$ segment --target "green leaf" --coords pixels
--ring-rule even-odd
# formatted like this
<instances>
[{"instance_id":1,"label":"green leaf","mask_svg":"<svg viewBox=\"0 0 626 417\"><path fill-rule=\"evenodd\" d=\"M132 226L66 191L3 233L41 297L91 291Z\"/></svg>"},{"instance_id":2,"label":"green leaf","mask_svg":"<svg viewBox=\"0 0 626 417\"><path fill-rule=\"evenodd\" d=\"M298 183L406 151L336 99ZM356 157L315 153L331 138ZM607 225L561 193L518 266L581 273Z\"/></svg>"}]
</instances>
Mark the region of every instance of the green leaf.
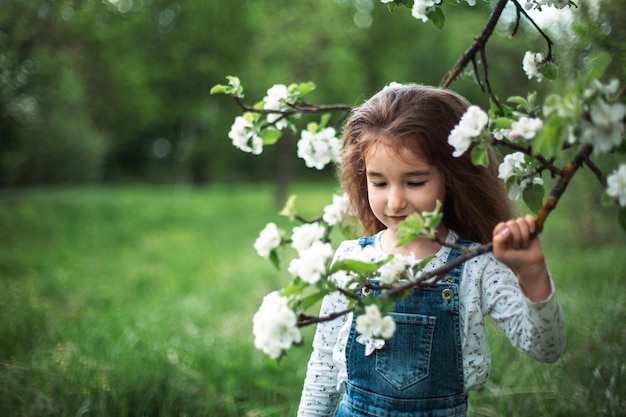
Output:
<instances>
[{"instance_id":1,"label":"green leaf","mask_svg":"<svg viewBox=\"0 0 626 417\"><path fill-rule=\"evenodd\" d=\"M301 299L300 305L303 310L305 310L314 305L318 302L325 296L325 292L317 292L306 296Z\"/></svg>"},{"instance_id":2,"label":"green leaf","mask_svg":"<svg viewBox=\"0 0 626 417\"><path fill-rule=\"evenodd\" d=\"M543 76L547 79L552 81L557 79L558 73L558 66L552 62L546 62L545 64L541 66L540 71Z\"/></svg>"},{"instance_id":3,"label":"green leaf","mask_svg":"<svg viewBox=\"0 0 626 417\"><path fill-rule=\"evenodd\" d=\"M330 121L331 115L330 113L326 113L324 114L323 114L318 125L318 131L322 130L323 129L327 126L329 119Z\"/></svg>"},{"instance_id":4,"label":"green leaf","mask_svg":"<svg viewBox=\"0 0 626 417\"><path fill-rule=\"evenodd\" d=\"M398 226L397 237L399 241L396 246L402 246L406 244L412 240L418 237L424 232L425 226L425 222L422 216L418 213L413 213L407 217L404 221L400 222Z\"/></svg>"},{"instance_id":5,"label":"green leaf","mask_svg":"<svg viewBox=\"0 0 626 417\"><path fill-rule=\"evenodd\" d=\"M607 52L603 50L600 50L595 53L591 55L590 60L591 66L586 78L588 80L597 79L602 78L608 67L612 61L611 55Z\"/></svg>"},{"instance_id":6,"label":"green leaf","mask_svg":"<svg viewBox=\"0 0 626 417\"><path fill-rule=\"evenodd\" d=\"M296 91L296 96L299 98L304 96L314 90L315 90L316 86L313 82L304 82L306 83L302 83L298 84Z\"/></svg>"},{"instance_id":7,"label":"green leaf","mask_svg":"<svg viewBox=\"0 0 626 417\"><path fill-rule=\"evenodd\" d=\"M559 117L553 116L545 122L544 127L533 140L532 145L534 155L535 154L542 154L547 157L551 157L558 154L565 127L565 121Z\"/></svg>"},{"instance_id":8,"label":"green leaf","mask_svg":"<svg viewBox=\"0 0 626 417\"><path fill-rule=\"evenodd\" d=\"M477 146L472 149L471 154L472 163L477 166L481 166L488 167L489 165L489 160L487 150L487 144L482 144Z\"/></svg>"},{"instance_id":9,"label":"green leaf","mask_svg":"<svg viewBox=\"0 0 626 417\"><path fill-rule=\"evenodd\" d=\"M228 85L218 84L211 88L210 93L211 95L216 94L222 93L226 93L228 92L230 88Z\"/></svg>"},{"instance_id":10,"label":"green leaf","mask_svg":"<svg viewBox=\"0 0 626 417\"><path fill-rule=\"evenodd\" d=\"M292 282L284 287L279 293L283 296L288 297L296 295L300 295L309 284L296 276Z\"/></svg>"},{"instance_id":11,"label":"green leaf","mask_svg":"<svg viewBox=\"0 0 626 417\"><path fill-rule=\"evenodd\" d=\"M526 98L519 96L512 96L507 99L507 102L513 103L518 105L518 109L523 110L528 108L528 102Z\"/></svg>"},{"instance_id":12,"label":"green leaf","mask_svg":"<svg viewBox=\"0 0 626 417\"><path fill-rule=\"evenodd\" d=\"M445 21L445 16L441 7L435 7L434 9L427 14L428 18L432 21L433 25L438 29L442 29L444 25Z\"/></svg>"},{"instance_id":13,"label":"green leaf","mask_svg":"<svg viewBox=\"0 0 626 417\"><path fill-rule=\"evenodd\" d=\"M495 128L502 129L510 129L513 123L513 120L505 117L499 117L493 120L493 125Z\"/></svg>"},{"instance_id":14,"label":"green leaf","mask_svg":"<svg viewBox=\"0 0 626 417\"><path fill-rule=\"evenodd\" d=\"M264 144L267 145L272 145L276 143L280 137L281 137L282 133L281 131L274 128L267 128L262 130L260 134Z\"/></svg>"},{"instance_id":15,"label":"green leaf","mask_svg":"<svg viewBox=\"0 0 626 417\"><path fill-rule=\"evenodd\" d=\"M243 97L243 88L238 77L232 76L226 76L227 80L229 81L228 85L224 85L220 84L216 85L210 90L210 94L222 93L234 95L239 97Z\"/></svg>"},{"instance_id":16,"label":"green leaf","mask_svg":"<svg viewBox=\"0 0 626 417\"><path fill-rule=\"evenodd\" d=\"M372 274L376 272L380 266L387 261L374 263L360 261L349 259L343 259L345 260L340 260L334 263L329 272L329 274L342 270L365 274Z\"/></svg>"},{"instance_id":17,"label":"green leaf","mask_svg":"<svg viewBox=\"0 0 626 417\"><path fill-rule=\"evenodd\" d=\"M528 208L536 214L541 208L543 204L543 199L545 191L543 186L539 184L531 184L526 187L523 192L523 199Z\"/></svg>"},{"instance_id":18,"label":"green leaf","mask_svg":"<svg viewBox=\"0 0 626 417\"><path fill-rule=\"evenodd\" d=\"M297 211L295 207L295 202L297 197L298 196L294 194L289 197L283 208L279 213L279 215L283 216L288 217L293 221L294 218L297 213Z\"/></svg>"},{"instance_id":19,"label":"green leaf","mask_svg":"<svg viewBox=\"0 0 626 417\"><path fill-rule=\"evenodd\" d=\"M272 264L278 270L280 270L280 261L277 250L276 249L272 249L274 250L271 250L269 255L269 259Z\"/></svg>"},{"instance_id":20,"label":"green leaf","mask_svg":"<svg viewBox=\"0 0 626 417\"><path fill-rule=\"evenodd\" d=\"M543 112L545 117L549 116L553 113L557 112L562 105L562 99L560 95L555 94L551 94L544 100Z\"/></svg>"}]
</instances>

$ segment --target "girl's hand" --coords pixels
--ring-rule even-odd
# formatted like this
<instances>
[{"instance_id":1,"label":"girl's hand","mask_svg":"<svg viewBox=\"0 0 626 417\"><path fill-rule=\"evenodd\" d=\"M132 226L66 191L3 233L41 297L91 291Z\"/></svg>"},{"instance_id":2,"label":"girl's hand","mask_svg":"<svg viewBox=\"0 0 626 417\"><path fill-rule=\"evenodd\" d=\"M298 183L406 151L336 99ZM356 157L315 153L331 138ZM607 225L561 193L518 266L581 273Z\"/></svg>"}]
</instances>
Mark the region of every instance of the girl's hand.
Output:
<instances>
[{"instance_id":1,"label":"girl's hand","mask_svg":"<svg viewBox=\"0 0 626 417\"><path fill-rule=\"evenodd\" d=\"M544 255L539 238L535 234L535 220L531 215L499 224L494 228L493 237L493 253L496 258L512 269L517 276L522 290L528 299L535 302L544 300L548 298L552 290Z\"/></svg>"}]
</instances>

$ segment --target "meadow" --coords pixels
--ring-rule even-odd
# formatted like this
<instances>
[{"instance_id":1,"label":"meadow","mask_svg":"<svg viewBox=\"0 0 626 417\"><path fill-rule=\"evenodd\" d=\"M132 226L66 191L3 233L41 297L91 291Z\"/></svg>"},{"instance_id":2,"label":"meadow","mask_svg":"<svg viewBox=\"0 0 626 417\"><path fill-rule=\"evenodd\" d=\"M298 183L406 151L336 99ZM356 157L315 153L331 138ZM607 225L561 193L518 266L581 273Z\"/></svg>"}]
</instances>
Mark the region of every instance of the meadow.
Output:
<instances>
[{"instance_id":1,"label":"meadow","mask_svg":"<svg viewBox=\"0 0 626 417\"><path fill-rule=\"evenodd\" d=\"M314 328L304 328L304 346L292 349L278 364L253 347L251 319L264 294L289 282L286 266L280 272L255 253L251 245L268 220L286 225L288 220L279 216L271 185L224 185L197 189L175 185L11 190L0 191L0 416L32 416L219 416L266 417L295 415ZM618 228L613 209L602 208L574 193L567 196L549 219L542 240L566 318L568 346L564 355L556 364L539 364L515 351L494 324L487 322L494 363L489 383L471 396L471 416L618 416L626 414L626 233ZM315 215L328 203L335 184L295 184L291 190L298 194L297 206L307 215Z\"/></svg>"}]
</instances>

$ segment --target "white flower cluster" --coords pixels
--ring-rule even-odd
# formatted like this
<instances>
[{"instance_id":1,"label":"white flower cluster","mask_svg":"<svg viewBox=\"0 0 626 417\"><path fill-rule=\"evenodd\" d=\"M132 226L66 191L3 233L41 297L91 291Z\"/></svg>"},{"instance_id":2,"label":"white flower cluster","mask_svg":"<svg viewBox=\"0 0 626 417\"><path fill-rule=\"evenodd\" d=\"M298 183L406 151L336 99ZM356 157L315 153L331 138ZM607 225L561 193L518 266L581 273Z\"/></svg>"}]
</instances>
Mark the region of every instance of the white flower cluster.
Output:
<instances>
[{"instance_id":1,"label":"white flower cluster","mask_svg":"<svg viewBox=\"0 0 626 417\"><path fill-rule=\"evenodd\" d=\"M585 100L585 104L583 108L589 115L589 120L583 120L579 137L580 143L585 143L594 144L594 153L604 153L609 152L620 145L624 138L625 129L624 124L624 118L626 115L626 106L618 102L610 103L610 98L619 90L619 82L615 79L605 85L596 80L593 81L591 87L585 90L583 96ZM570 138L570 142L575 141L575 138Z\"/></svg>"},{"instance_id":2,"label":"white flower cluster","mask_svg":"<svg viewBox=\"0 0 626 417\"><path fill-rule=\"evenodd\" d=\"M298 142L297 147L297 156L305 161L306 166L310 168L315 168L320 170L330 163L340 161L341 141L336 136L335 128L327 127L317 132L312 132L307 129L301 132L301 138Z\"/></svg>"},{"instance_id":3,"label":"white flower cluster","mask_svg":"<svg viewBox=\"0 0 626 417\"><path fill-rule=\"evenodd\" d=\"M428 14L434 7L441 4L443 0L414 0L413 5L411 9L412 16L425 22L429 21ZM466 0L469 6L473 6L476 4L476 0ZM382 3L390 3L394 2L394 0L381 0Z\"/></svg>"},{"instance_id":4,"label":"white flower cluster","mask_svg":"<svg viewBox=\"0 0 626 417\"><path fill-rule=\"evenodd\" d=\"M622 164L620 167L607 178L607 193L608 195L617 199L620 206L622 207L626 207L626 164Z\"/></svg>"},{"instance_id":5,"label":"white flower cluster","mask_svg":"<svg viewBox=\"0 0 626 417\"><path fill-rule=\"evenodd\" d=\"M528 0L524 5L525 10L530 10L534 8L541 8L542 6L546 6L553 7L558 9L562 9L570 5L570 0Z\"/></svg>"},{"instance_id":6,"label":"white flower cluster","mask_svg":"<svg viewBox=\"0 0 626 417\"><path fill-rule=\"evenodd\" d=\"M254 117L252 113L245 113L241 116L237 116L228 134L232 141L234 146L247 153L251 153L255 155L261 154L263 149L263 141L255 129Z\"/></svg>"},{"instance_id":7,"label":"white flower cluster","mask_svg":"<svg viewBox=\"0 0 626 417\"><path fill-rule=\"evenodd\" d=\"M289 95L287 86L281 84L277 84L268 89L266 95L263 100L263 109L268 110L284 111L290 109L293 103L293 99ZM272 113L267 116L268 123L273 124L276 129L281 130L288 126L287 120L279 113Z\"/></svg>"},{"instance_id":8,"label":"white flower cluster","mask_svg":"<svg viewBox=\"0 0 626 417\"><path fill-rule=\"evenodd\" d=\"M379 268L380 278L382 283L388 285L393 284L398 281L409 266L413 265L416 261L413 256L405 256L398 254L394 254L393 258L388 262L383 265Z\"/></svg>"},{"instance_id":9,"label":"white flower cluster","mask_svg":"<svg viewBox=\"0 0 626 417\"><path fill-rule=\"evenodd\" d=\"M544 64L544 58L542 53L535 53L528 50L523 57L522 66L525 73L529 79L536 78L540 83L543 79L543 75L540 71L541 66Z\"/></svg>"},{"instance_id":10,"label":"white flower cluster","mask_svg":"<svg viewBox=\"0 0 626 417\"><path fill-rule=\"evenodd\" d=\"M309 284L313 285L317 283L327 271L327 266L333 255L333 251L332 246L328 243L323 243L320 241L316 241L309 248L299 252L299 258L295 258L291 260L288 270L292 275L298 277Z\"/></svg>"},{"instance_id":11,"label":"white flower cluster","mask_svg":"<svg viewBox=\"0 0 626 417\"><path fill-rule=\"evenodd\" d=\"M387 316L383 317L377 305L373 304L365 307L365 314L359 315L356 319L356 324L355 328L365 339L373 339L377 338L388 339L392 337L396 329L396 325L391 316Z\"/></svg>"},{"instance_id":12,"label":"white flower cluster","mask_svg":"<svg viewBox=\"0 0 626 417\"><path fill-rule=\"evenodd\" d=\"M294 228L292 234L292 245L299 253L311 247L313 243L322 239L326 231L325 227L316 221L315 223L308 223Z\"/></svg>"},{"instance_id":13,"label":"white flower cluster","mask_svg":"<svg viewBox=\"0 0 626 417\"><path fill-rule=\"evenodd\" d=\"M515 177L519 179L516 183L510 186L508 192L510 200L519 200L522 196L524 190L530 183L534 184L543 185L543 180L538 177L532 177L532 164L527 162L526 162L524 154L520 152L510 154L506 155L499 167L499 173L498 177L507 182L510 178Z\"/></svg>"},{"instance_id":14,"label":"white flower cluster","mask_svg":"<svg viewBox=\"0 0 626 417\"><path fill-rule=\"evenodd\" d=\"M259 309L253 318L253 325L254 343L256 348L261 350L274 359L279 358L283 352L289 349L293 343L300 343L302 337L297 325L297 318L295 312L288 307L288 298L281 296L276 290L266 295L263 300Z\"/></svg>"},{"instance_id":15,"label":"white flower cluster","mask_svg":"<svg viewBox=\"0 0 626 417\"><path fill-rule=\"evenodd\" d=\"M487 126L489 119L487 114L478 106L472 105L467 110L460 120L458 125L452 130L448 138L448 143L455 148L453 156L458 157L462 155L470 146L474 138L478 138L482 133L484 128Z\"/></svg>"},{"instance_id":16,"label":"white flower cluster","mask_svg":"<svg viewBox=\"0 0 626 417\"><path fill-rule=\"evenodd\" d=\"M281 242L281 233L277 227L275 223L272 222L267 224L261 232L259 236L254 243L254 247L258 255L268 259L271 251L279 246Z\"/></svg>"},{"instance_id":17,"label":"white flower cluster","mask_svg":"<svg viewBox=\"0 0 626 417\"><path fill-rule=\"evenodd\" d=\"M332 199L332 203L324 207L323 214L323 220L330 226L341 223L350 215L349 201L348 194L344 193L340 195L333 195Z\"/></svg>"},{"instance_id":18,"label":"white flower cluster","mask_svg":"<svg viewBox=\"0 0 626 417\"><path fill-rule=\"evenodd\" d=\"M264 142L260 135L258 122L259 116L247 111L241 116L236 117L228 135L232 140L234 146L247 153L258 155L262 153ZM294 100L289 94L288 88L284 85L280 84L276 84L267 90L266 96L264 97L262 108L268 110L284 111L289 109ZM282 130L288 126L288 121L279 113L271 113L267 115L267 122L273 125L275 129Z\"/></svg>"},{"instance_id":19,"label":"white flower cluster","mask_svg":"<svg viewBox=\"0 0 626 417\"><path fill-rule=\"evenodd\" d=\"M533 139L539 131L543 129L543 123L541 119L537 118L531 118L523 116L516 121L512 123L511 129L508 133L508 138L515 139L520 137L524 139L529 140Z\"/></svg>"}]
</instances>

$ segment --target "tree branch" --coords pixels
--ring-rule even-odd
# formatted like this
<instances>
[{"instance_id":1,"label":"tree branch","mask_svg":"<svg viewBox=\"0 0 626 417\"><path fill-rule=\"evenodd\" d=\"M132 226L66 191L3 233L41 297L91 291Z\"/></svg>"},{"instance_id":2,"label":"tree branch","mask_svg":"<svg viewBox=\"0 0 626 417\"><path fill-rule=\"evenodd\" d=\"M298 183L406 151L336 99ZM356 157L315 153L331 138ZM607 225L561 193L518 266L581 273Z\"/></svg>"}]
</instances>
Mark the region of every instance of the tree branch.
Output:
<instances>
[{"instance_id":1,"label":"tree branch","mask_svg":"<svg viewBox=\"0 0 626 417\"><path fill-rule=\"evenodd\" d=\"M586 143L568 164L564 167L563 172L559 179L553 188L550 195L544 203L537 216L536 223L537 234L541 233L546 219L550 213L555 207L569 184L571 179L576 172L588 158L593 150L593 146Z\"/></svg>"},{"instance_id":2,"label":"tree branch","mask_svg":"<svg viewBox=\"0 0 626 417\"><path fill-rule=\"evenodd\" d=\"M444 88L448 88L451 84L460 74L469 63L474 59L476 55L487 43L506 5L509 0L498 0L491 15L481 33L464 53L451 69L444 77L440 83L440 87Z\"/></svg>"}]
</instances>

